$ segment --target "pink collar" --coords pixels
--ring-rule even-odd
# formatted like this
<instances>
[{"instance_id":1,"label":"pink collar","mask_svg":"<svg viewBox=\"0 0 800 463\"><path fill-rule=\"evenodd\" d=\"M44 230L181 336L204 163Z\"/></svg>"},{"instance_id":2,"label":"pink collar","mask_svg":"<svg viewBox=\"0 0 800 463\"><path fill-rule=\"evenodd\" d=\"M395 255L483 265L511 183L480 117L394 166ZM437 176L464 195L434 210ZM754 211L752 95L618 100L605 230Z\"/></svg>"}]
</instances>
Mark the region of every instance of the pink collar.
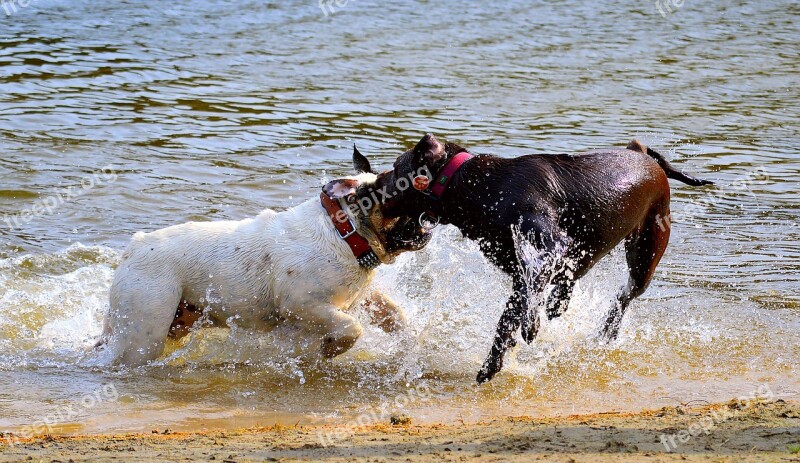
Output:
<instances>
[{"instance_id":1,"label":"pink collar","mask_svg":"<svg viewBox=\"0 0 800 463\"><path fill-rule=\"evenodd\" d=\"M440 200L447 187L450 183L454 175L462 166L465 162L474 157L473 155L467 152L460 152L448 161L442 170L436 175L433 185L426 194L436 200ZM439 208L434 201L427 210L421 214L418 220L421 227L430 228L436 227L439 223L448 223L441 220L439 215L435 210Z\"/></svg>"},{"instance_id":2,"label":"pink collar","mask_svg":"<svg viewBox=\"0 0 800 463\"><path fill-rule=\"evenodd\" d=\"M473 155L467 152L460 152L448 161L442 170L438 173L431 189L431 195L439 200L449 184L452 180L453 176L461 167L465 162L473 157Z\"/></svg>"}]
</instances>

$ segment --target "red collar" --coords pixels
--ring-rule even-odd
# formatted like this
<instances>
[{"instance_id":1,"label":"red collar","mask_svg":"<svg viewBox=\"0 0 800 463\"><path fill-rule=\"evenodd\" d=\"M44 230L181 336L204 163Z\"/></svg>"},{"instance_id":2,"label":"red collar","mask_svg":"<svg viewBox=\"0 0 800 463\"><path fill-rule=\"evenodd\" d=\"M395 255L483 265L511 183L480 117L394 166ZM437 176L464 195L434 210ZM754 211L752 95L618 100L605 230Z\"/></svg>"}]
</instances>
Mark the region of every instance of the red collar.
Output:
<instances>
[{"instance_id":1,"label":"red collar","mask_svg":"<svg viewBox=\"0 0 800 463\"><path fill-rule=\"evenodd\" d=\"M339 200L330 198L325 192L320 194L320 200L322 205L328 214L336 229L339 235L349 246L359 264L366 269L374 269L381 263L376 254L372 249L367 240L358 233L355 226L347 213L341 206Z\"/></svg>"}]
</instances>

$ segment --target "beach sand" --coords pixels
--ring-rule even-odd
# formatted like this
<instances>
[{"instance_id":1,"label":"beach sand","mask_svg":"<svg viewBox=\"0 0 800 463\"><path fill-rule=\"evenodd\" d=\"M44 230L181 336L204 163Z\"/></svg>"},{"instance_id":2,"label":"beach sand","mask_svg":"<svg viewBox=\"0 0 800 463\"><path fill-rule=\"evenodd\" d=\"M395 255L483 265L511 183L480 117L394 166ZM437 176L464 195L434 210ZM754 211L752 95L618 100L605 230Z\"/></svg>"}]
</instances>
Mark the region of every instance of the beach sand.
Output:
<instances>
[{"instance_id":1,"label":"beach sand","mask_svg":"<svg viewBox=\"0 0 800 463\"><path fill-rule=\"evenodd\" d=\"M341 426L279 426L231 431L211 431L192 433L173 433L164 429L145 434L71 436L49 436L0 445L0 462L33 461L59 462L176 461L262 462L267 461L344 461L411 462L472 461L637 462L800 462L800 403L779 401L751 403L739 401L696 407L673 407L635 413L605 413L554 418L514 417L481 422L446 425L419 425L399 419L403 424L379 424L356 428Z\"/></svg>"}]
</instances>

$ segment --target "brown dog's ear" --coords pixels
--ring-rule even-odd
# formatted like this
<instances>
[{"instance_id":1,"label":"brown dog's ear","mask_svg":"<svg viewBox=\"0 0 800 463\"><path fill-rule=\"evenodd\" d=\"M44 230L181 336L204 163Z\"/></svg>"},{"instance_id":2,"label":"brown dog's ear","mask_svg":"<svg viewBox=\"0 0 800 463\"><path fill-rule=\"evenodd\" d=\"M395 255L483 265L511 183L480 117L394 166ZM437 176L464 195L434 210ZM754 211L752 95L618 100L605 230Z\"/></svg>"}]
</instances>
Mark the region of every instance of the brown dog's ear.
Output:
<instances>
[{"instance_id":1,"label":"brown dog's ear","mask_svg":"<svg viewBox=\"0 0 800 463\"><path fill-rule=\"evenodd\" d=\"M357 185L358 187L358 181L354 179L337 179L329 182L322 188L323 192L332 199L339 199L351 195L355 196Z\"/></svg>"},{"instance_id":2,"label":"brown dog's ear","mask_svg":"<svg viewBox=\"0 0 800 463\"><path fill-rule=\"evenodd\" d=\"M445 156L445 145L439 142L433 134L427 133L413 149L414 157L414 163L419 166L425 166L432 167Z\"/></svg>"},{"instance_id":3,"label":"brown dog's ear","mask_svg":"<svg viewBox=\"0 0 800 463\"><path fill-rule=\"evenodd\" d=\"M356 173L374 173L367 158L359 152L359 151L354 143L353 160L353 165Z\"/></svg>"}]
</instances>

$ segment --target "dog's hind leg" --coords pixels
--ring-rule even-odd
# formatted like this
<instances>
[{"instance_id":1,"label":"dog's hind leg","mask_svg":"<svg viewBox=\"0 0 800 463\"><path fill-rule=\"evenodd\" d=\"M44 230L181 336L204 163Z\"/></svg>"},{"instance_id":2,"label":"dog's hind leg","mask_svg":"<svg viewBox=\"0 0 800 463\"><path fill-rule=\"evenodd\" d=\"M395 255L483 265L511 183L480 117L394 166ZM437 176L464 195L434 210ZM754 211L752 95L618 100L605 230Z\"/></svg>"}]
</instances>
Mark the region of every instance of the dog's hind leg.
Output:
<instances>
[{"instance_id":1,"label":"dog's hind leg","mask_svg":"<svg viewBox=\"0 0 800 463\"><path fill-rule=\"evenodd\" d=\"M609 340L617 339L622 319L627 308L632 300L640 296L648 287L658 264L666 249L670 234L669 224L664 219L669 216L668 196L662 204L653 208L639 228L626 238L625 245L627 262L629 269L629 276L628 283L621 290L614 305L605 322L602 333L603 337Z\"/></svg>"},{"instance_id":2,"label":"dog's hind leg","mask_svg":"<svg viewBox=\"0 0 800 463\"><path fill-rule=\"evenodd\" d=\"M109 347L113 350L116 362L128 366L140 366L157 358L163 351L169 331L181 298L180 285L170 277L162 275L155 277L146 277L128 269L122 269L111 288L109 317L110 335Z\"/></svg>"}]
</instances>

